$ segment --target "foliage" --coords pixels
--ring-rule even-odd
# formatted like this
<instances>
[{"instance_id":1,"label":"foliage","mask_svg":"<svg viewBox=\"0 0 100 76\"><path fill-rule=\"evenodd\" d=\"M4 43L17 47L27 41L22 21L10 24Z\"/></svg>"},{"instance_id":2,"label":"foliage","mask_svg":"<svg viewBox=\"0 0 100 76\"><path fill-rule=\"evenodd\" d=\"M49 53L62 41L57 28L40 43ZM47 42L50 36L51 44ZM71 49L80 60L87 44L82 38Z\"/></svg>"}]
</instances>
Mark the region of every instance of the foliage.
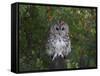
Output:
<instances>
[{"instance_id":1,"label":"foliage","mask_svg":"<svg viewBox=\"0 0 100 76\"><path fill-rule=\"evenodd\" d=\"M70 31L71 45L72 51L66 60L66 64L65 64L67 69L81 68L85 68L96 67L96 9L94 8L87 8L69 7L61 7L53 6L31 5L19 5L19 42L19 70L22 71L39 70L44 70L48 69L49 60L45 53L44 44L45 46L46 37L48 30L49 26L51 26L55 21L60 20L64 20L69 26Z\"/></svg>"}]
</instances>

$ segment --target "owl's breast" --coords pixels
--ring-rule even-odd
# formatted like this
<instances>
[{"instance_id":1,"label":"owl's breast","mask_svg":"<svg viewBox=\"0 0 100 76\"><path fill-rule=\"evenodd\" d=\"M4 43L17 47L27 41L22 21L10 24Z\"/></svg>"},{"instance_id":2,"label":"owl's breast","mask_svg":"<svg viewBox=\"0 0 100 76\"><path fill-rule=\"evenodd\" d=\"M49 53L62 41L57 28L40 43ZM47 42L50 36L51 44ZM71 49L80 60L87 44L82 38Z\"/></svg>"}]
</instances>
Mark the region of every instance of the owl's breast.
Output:
<instances>
[{"instance_id":1,"label":"owl's breast","mask_svg":"<svg viewBox=\"0 0 100 76\"><path fill-rule=\"evenodd\" d=\"M55 47L59 49L65 46L66 46L66 45L63 39L61 38L57 38L59 39L54 40L53 44L54 46Z\"/></svg>"}]
</instances>

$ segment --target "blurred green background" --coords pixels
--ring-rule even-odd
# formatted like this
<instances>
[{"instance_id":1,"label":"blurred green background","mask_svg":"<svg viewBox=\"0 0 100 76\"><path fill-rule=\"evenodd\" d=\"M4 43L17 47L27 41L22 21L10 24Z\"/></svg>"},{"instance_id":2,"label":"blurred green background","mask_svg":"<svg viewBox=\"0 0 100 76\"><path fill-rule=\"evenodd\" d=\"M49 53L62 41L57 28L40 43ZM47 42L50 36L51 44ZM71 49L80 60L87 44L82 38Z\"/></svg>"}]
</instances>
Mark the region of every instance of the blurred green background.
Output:
<instances>
[{"instance_id":1,"label":"blurred green background","mask_svg":"<svg viewBox=\"0 0 100 76\"><path fill-rule=\"evenodd\" d=\"M87 8L71 7L67 7L59 6L61 7L54 6L36 5L28 5L20 4L19 7L19 71L27 71L44 70L49 70L48 65L50 62L47 56L46 56L44 47L48 33L48 28L58 20L63 20L69 25L71 42L71 46L72 50L66 61L65 66L66 64L66 69L84 68L87 68L96 67L96 50L97 52L96 45L96 33L97 35L96 28L96 9L94 8Z\"/></svg>"}]
</instances>

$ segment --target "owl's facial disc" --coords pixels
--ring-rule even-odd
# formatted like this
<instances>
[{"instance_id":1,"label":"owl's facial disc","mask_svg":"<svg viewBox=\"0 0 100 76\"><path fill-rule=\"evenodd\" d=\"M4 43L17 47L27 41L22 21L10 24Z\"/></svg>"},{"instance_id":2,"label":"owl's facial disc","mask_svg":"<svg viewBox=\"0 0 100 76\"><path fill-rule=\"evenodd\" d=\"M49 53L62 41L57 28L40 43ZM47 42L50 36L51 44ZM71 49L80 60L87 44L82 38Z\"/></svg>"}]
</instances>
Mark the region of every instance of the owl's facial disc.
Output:
<instances>
[{"instance_id":1,"label":"owl's facial disc","mask_svg":"<svg viewBox=\"0 0 100 76\"><path fill-rule=\"evenodd\" d=\"M65 35L69 32L68 25L65 23L61 21L62 22L59 22L52 26L51 31L52 34L63 36Z\"/></svg>"}]
</instances>

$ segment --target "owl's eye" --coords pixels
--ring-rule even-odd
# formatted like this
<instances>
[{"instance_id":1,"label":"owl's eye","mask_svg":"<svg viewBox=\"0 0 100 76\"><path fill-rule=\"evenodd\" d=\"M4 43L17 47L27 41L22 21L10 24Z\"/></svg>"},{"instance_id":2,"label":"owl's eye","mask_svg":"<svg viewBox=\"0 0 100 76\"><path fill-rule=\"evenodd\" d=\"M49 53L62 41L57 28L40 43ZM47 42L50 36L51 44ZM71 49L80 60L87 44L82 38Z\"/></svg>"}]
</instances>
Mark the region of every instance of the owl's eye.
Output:
<instances>
[{"instance_id":1,"label":"owl's eye","mask_svg":"<svg viewBox=\"0 0 100 76\"><path fill-rule=\"evenodd\" d=\"M60 29L56 27L56 30L58 30Z\"/></svg>"},{"instance_id":2,"label":"owl's eye","mask_svg":"<svg viewBox=\"0 0 100 76\"><path fill-rule=\"evenodd\" d=\"M64 27L61 29L64 30Z\"/></svg>"}]
</instances>

